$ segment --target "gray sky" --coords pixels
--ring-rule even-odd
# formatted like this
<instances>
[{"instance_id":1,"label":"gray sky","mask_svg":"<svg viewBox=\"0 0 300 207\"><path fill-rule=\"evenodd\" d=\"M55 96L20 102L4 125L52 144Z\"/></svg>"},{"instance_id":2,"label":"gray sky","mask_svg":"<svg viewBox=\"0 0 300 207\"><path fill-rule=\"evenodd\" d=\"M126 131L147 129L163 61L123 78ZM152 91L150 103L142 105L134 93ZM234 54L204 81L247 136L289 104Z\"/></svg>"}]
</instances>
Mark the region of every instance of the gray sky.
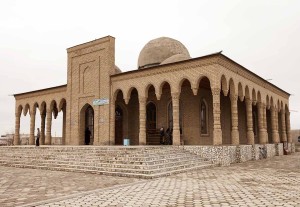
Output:
<instances>
[{"instance_id":1,"label":"gray sky","mask_svg":"<svg viewBox=\"0 0 300 207\"><path fill-rule=\"evenodd\" d=\"M0 99L0 135L14 130L14 111L15 101L11 94L29 91L66 84L67 80L67 57L66 48L108 35L114 36L116 40L116 63L122 71L137 69L137 61L140 50L150 40L158 37L165 36L179 40L187 47L192 57L197 57L222 50L224 54L250 70L273 83L289 93L293 94L290 98L291 120L292 129L300 129L300 61L300 0L272 0L268 1L260 0L243 1L237 0L218 1L190 0L153 0L149 1L137 0L124 1L120 0L100 1L85 0L87 1L65 0L37 1L29 0L24 1L8 0L0 0L0 66L1 76ZM29 133L29 115L21 119L21 133ZM61 115L59 115L58 120L54 120L53 135L60 135L61 121ZM41 121L37 117L37 125Z\"/></svg>"}]
</instances>

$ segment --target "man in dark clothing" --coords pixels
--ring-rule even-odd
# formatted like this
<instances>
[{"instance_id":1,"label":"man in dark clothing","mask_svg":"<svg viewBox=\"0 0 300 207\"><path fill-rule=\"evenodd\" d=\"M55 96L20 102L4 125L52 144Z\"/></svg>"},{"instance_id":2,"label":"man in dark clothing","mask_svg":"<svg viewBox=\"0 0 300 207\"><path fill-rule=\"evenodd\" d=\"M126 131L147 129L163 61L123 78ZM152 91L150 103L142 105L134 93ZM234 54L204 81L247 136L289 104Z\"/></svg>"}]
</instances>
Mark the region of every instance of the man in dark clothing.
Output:
<instances>
[{"instance_id":1,"label":"man in dark clothing","mask_svg":"<svg viewBox=\"0 0 300 207\"><path fill-rule=\"evenodd\" d=\"M164 140L165 142L164 138L165 134L164 129L162 126L160 129L160 144L164 144Z\"/></svg>"},{"instance_id":2,"label":"man in dark clothing","mask_svg":"<svg viewBox=\"0 0 300 207\"><path fill-rule=\"evenodd\" d=\"M90 138L91 132L88 127L87 127L85 131L85 145L89 145L90 141Z\"/></svg>"}]
</instances>

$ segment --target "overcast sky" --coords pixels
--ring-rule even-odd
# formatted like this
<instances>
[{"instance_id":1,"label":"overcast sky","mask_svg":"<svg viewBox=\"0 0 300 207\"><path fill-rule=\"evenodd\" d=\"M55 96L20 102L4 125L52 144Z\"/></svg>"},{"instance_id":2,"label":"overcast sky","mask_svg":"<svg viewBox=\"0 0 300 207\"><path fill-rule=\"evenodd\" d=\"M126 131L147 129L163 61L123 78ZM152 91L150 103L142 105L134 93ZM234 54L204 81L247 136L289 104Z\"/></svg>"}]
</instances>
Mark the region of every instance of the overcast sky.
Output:
<instances>
[{"instance_id":1,"label":"overcast sky","mask_svg":"<svg viewBox=\"0 0 300 207\"><path fill-rule=\"evenodd\" d=\"M178 1L174 0L153 0L149 1L139 0L79 1L55 0L47 1L19 0L0 0L0 64L1 76L0 99L0 134L13 131L15 120L15 102L13 94L66 84L67 80L67 57L66 48L109 35L116 37L116 65L123 71L136 70L139 52L148 41L157 37L166 36L179 40L186 46L192 57L198 57L223 50L224 54L255 73L290 93L291 125L292 129L300 129L300 0L272 0L268 1L260 0L237 1L231 0L224 1L200 0L191 1L187 0ZM55 119L52 132L53 136L61 134L61 113L56 121ZM21 133L29 133L29 115L21 118ZM37 116L37 126L41 122Z\"/></svg>"}]
</instances>

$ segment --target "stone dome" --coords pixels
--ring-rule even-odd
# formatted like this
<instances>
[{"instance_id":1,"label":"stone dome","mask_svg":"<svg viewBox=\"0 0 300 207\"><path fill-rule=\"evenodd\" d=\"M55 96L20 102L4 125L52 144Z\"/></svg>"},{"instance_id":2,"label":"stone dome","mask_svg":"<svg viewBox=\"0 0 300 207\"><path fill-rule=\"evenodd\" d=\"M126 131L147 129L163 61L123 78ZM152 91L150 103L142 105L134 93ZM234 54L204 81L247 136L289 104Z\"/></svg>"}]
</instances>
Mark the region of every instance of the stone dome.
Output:
<instances>
[{"instance_id":1,"label":"stone dome","mask_svg":"<svg viewBox=\"0 0 300 207\"><path fill-rule=\"evenodd\" d=\"M178 54L174 55L168 58L159 64L162 65L175 62L186 60L191 58L190 57L184 54Z\"/></svg>"},{"instance_id":2,"label":"stone dome","mask_svg":"<svg viewBox=\"0 0 300 207\"><path fill-rule=\"evenodd\" d=\"M188 51L184 45L180 42L174 39L166 37L159 37L161 38L154 39L150 41L144 46L139 55L138 62L138 67L139 69L153 66L158 65L169 59L168 62L164 63L164 64L183 60L190 59L190 56Z\"/></svg>"}]
</instances>

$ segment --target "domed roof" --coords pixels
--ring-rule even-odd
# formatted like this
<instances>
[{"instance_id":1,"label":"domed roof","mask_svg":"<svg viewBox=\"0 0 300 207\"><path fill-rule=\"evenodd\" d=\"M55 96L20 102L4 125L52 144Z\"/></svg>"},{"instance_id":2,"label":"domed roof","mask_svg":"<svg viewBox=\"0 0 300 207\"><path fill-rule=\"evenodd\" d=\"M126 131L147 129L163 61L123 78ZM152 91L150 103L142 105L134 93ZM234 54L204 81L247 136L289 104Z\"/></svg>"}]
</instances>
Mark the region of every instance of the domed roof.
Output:
<instances>
[{"instance_id":1,"label":"domed roof","mask_svg":"<svg viewBox=\"0 0 300 207\"><path fill-rule=\"evenodd\" d=\"M175 62L186 60L191 58L190 57L184 54L177 54L175 55L174 55L168 58L162 62L161 63L160 65L162 65Z\"/></svg>"},{"instance_id":2,"label":"domed roof","mask_svg":"<svg viewBox=\"0 0 300 207\"><path fill-rule=\"evenodd\" d=\"M145 68L161 64L163 62L172 56L180 54L180 57L185 59L189 59L190 57L189 53L185 46L180 42L174 39L166 37L159 37L161 38L154 39L150 41L144 46L139 55L138 62L138 68ZM176 58L172 59L170 60L172 60L176 61ZM177 60L178 61L183 60L183 59L179 59L181 60Z\"/></svg>"}]
</instances>

